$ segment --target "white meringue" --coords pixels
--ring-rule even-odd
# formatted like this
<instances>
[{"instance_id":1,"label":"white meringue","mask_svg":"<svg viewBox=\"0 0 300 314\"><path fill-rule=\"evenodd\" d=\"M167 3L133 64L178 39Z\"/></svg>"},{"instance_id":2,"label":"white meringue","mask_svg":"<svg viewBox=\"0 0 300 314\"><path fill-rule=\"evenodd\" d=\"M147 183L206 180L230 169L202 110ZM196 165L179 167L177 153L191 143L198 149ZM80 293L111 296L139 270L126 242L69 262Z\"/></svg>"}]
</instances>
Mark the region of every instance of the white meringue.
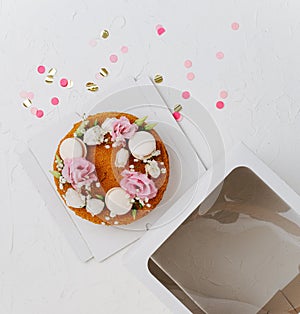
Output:
<instances>
[{"instance_id":1,"label":"white meringue","mask_svg":"<svg viewBox=\"0 0 300 314\"><path fill-rule=\"evenodd\" d=\"M102 124L101 127L105 132L106 133L110 132L112 131L112 127L113 123L118 119L115 118L106 118Z\"/></svg>"},{"instance_id":2,"label":"white meringue","mask_svg":"<svg viewBox=\"0 0 300 314\"><path fill-rule=\"evenodd\" d=\"M97 145L103 143L106 132L98 125L96 125L86 130L85 134L84 132L83 142L87 144L88 145Z\"/></svg>"},{"instance_id":3,"label":"white meringue","mask_svg":"<svg viewBox=\"0 0 300 314\"><path fill-rule=\"evenodd\" d=\"M88 198L86 205L86 210L93 216L94 216L101 213L104 207L105 206L103 201L99 199L93 198L89 199Z\"/></svg>"},{"instance_id":4,"label":"white meringue","mask_svg":"<svg viewBox=\"0 0 300 314\"><path fill-rule=\"evenodd\" d=\"M77 208L81 208L85 206L85 197L72 188L68 188L65 195L66 204L71 207Z\"/></svg>"},{"instance_id":5,"label":"white meringue","mask_svg":"<svg viewBox=\"0 0 300 314\"><path fill-rule=\"evenodd\" d=\"M123 215L130 211L132 207L132 203L130 203L130 198L128 198L128 193L127 195L126 191L119 187L114 187L107 192L105 198L105 203L107 207L113 215Z\"/></svg>"},{"instance_id":6,"label":"white meringue","mask_svg":"<svg viewBox=\"0 0 300 314\"><path fill-rule=\"evenodd\" d=\"M161 172L159 167L157 161L153 160L150 160L145 166L146 173L149 173L151 177L156 178L158 178Z\"/></svg>"},{"instance_id":7,"label":"white meringue","mask_svg":"<svg viewBox=\"0 0 300 314\"><path fill-rule=\"evenodd\" d=\"M123 148L122 148L117 152L115 162L115 166L119 168L125 167L126 163L127 164L129 157L129 153L127 149Z\"/></svg>"},{"instance_id":8,"label":"white meringue","mask_svg":"<svg viewBox=\"0 0 300 314\"><path fill-rule=\"evenodd\" d=\"M151 155L156 149L156 142L154 136L149 132L144 131L140 131L135 133L131 139L129 139L128 146L130 150L132 155L136 158L142 160L146 158L151 156Z\"/></svg>"},{"instance_id":9,"label":"white meringue","mask_svg":"<svg viewBox=\"0 0 300 314\"><path fill-rule=\"evenodd\" d=\"M87 151L86 147L84 143L81 139L77 138L73 137L75 138L68 138L63 141L60 146L59 151L60 156L63 160L68 159L83 157L86 157L87 153Z\"/></svg>"}]
</instances>

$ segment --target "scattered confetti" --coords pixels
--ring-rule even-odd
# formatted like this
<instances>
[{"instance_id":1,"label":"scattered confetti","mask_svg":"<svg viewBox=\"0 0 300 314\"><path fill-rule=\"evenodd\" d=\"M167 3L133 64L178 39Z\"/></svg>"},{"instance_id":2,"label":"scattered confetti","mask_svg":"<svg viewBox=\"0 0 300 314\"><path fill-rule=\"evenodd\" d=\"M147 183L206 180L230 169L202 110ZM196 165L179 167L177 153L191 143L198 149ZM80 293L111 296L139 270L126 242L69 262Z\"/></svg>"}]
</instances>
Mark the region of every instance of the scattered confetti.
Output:
<instances>
[{"instance_id":1,"label":"scattered confetti","mask_svg":"<svg viewBox=\"0 0 300 314\"><path fill-rule=\"evenodd\" d=\"M21 98L33 100L34 96L34 93L32 92L21 91L19 94Z\"/></svg>"},{"instance_id":2,"label":"scattered confetti","mask_svg":"<svg viewBox=\"0 0 300 314\"><path fill-rule=\"evenodd\" d=\"M27 108L31 107L32 103L30 99L25 99L23 103L23 105L26 109Z\"/></svg>"},{"instance_id":3,"label":"scattered confetti","mask_svg":"<svg viewBox=\"0 0 300 314\"><path fill-rule=\"evenodd\" d=\"M165 29L162 25L159 24L157 25L156 26L156 30L158 35L160 36L167 31Z\"/></svg>"},{"instance_id":4,"label":"scattered confetti","mask_svg":"<svg viewBox=\"0 0 300 314\"><path fill-rule=\"evenodd\" d=\"M94 39L92 39L89 41L89 45L92 47L96 47L97 43L98 42Z\"/></svg>"},{"instance_id":5,"label":"scattered confetti","mask_svg":"<svg viewBox=\"0 0 300 314\"><path fill-rule=\"evenodd\" d=\"M238 30L239 28L239 23L235 22L234 21L231 25L232 30Z\"/></svg>"},{"instance_id":6,"label":"scattered confetti","mask_svg":"<svg viewBox=\"0 0 300 314\"><path fill-rule=\"evenodd\" d=\"M45 66L41 65L40 66L39 65L37 69L38 73L42 74L45 73Z\"/></svg>"},{"instance_id":7,"label":"scattered confetti","mask_svg":"<svg viewBox=\"0 0 300 314\"><path fill-rule=\"evenodd\" d=\"M181 104L177 104L174 108L174 111L177 112L181 111L182 109L182 105Z\"/></svg>"},{"instance_id":8,"label":"scattered confetti","mask_svg":"<svg viewBox=\"0 0 300 314\"><path fill-rule=\"evenodd\" d=\"M189 99L190 97L190 92L186 91L183 91L182 94L182 98L185 99Z\"/></svg>"},{"instance_id":9,"label":"scattered confetti","mask_svg":"<svg viewBox=\"0 0 300 314\"><path fill-rule=\"evenodd\" d=\"M188 68L192 67L192 61L190 60L186 60L184 61L184 65L187 69Z\"/></svg>"},{"instance_id":10,"label":"scattered confetti","mask_svg":"<svg viewBox=\"0 0 300 314\"><path fill-rule=\"evenodd\" d=\"M53 97L51 100L51 104L54 105L58 105L59 103L59 99L57 97Z\"/></svg>"},{"instance_id":11,"label":"scattered confetti","mask_svg":"<svg viewBox=\"0 0 300 314\"><path fill-rule=\"evenodd\" d=\"M52 84L54 80L54 76L56 73L57 72L55 68L51 68L48 72L47 76L45 80L46 83L51 84Z\"/></svg>"},{"instance_id":12,"label":"scattered confetti","mask_svg":"<svg viewBox=\"0 0 300 314\"><path fill-rule=\"evenodd\" d=\"M111 54L109 58L112 63L116 63L118 60L118 59L117 55L113 54L112 55Z\"/></svg>"},{"instance_id":13,"label":"scattered confetti","mask_svg":"<svg viewBox=\"0 0 300 314\"><path fill-rule=\"evenodd\" d=\"M68 80L66 78L62 78L60 81L60 86L65 87L69 86L68 85Z\"/></svg>"},{"instance_id":14,"label":"scattered confetti","mask_svg":"<svg viewBox=\"0 0 300 314\"><path fill-rule=\"evenodd\" d=\"M99 87L97 86L98 85L92 82L87 82L86 85L87 89L92 92L94 92L98 91Z\"/></svg>"},{"instance_id":15,"label":"scattered confetti","mask_svg":"<svg viewBox=\"0 0 300 314\"><path fill-rule=\"evenodd\" d=\"M109 73L107 69L105 68L101 68L99 73L101 73L99 74L103 77L107 77Z\"/></svg>"},{"instance_id":16,"label":"scattered confetti","mask_svg":"<svg viewBox=\"0 0 300 314\"><path fill-rule=\"evenodd\" d=\"M43 110L40 110L40 109L36 111L36 117L41 118L45 115L44 114Z\"/></svg>"},{"instance_id":17,"label":"scattered confetti","mask_svg":"<svg viewBox=\"0 0 300 314\"><path fill-rule=\"evenodd\" d=\"M224 107L224 102L222 101L217 101L216 106L218 109L223 109Z\"/></svg>"},{"instance_id":18,"label":"scattered confetti","mask_svg":"<svg viewBox=\"0 0 300 314\"><path fill-rule=\"evenodd\" d=\"M126 46L122 46L121 48L121 52L125 54L128 53L128 47Z\"/></svg>"},{"instance_id":19,"label":"scattered confetti","mask_svg":"<svg viewBox=\"0 0 300 314\"><path fill-rule=\"evenodd\" d=\"M109 36L109 31L108 30L104 30L101 32L101 36L103 39L107 39Z\"/></svg>"},{"instance_id":20,"label":"scattered confetti","mask_svg":"<svg viewBox=\"0 0 300 314\"><path fill-rule=\"evenodd\" d=\"M68 83L66 87L68 88L72 88L73 86L73 81L72 80L68 80Z\"/></svg>"},{"instance_id":21,"label":"scattered confetti","mask_svg":"<svg viewBox=\"0 0 300 314\"><path fill-rule=\"evenodd\" d=\"M220 92L220 98L224 99L228 97L228 92L224 90L223 90L221 91Z\"/></svg>"},{"instance_id":22,"label":"scattered confetti","mask_svg":"<svg viewBox=\"0 0 300 314\"><path fill-rule=\"evenodd\" d=\"M190 73L187 73L187 79L190 80L194 80L195 76L196 75L192 72L188 72Z\"/></svg>"},{"instance_id":23,"label":"scattered confetti","mask_svg":"<svg viewBox=\"0 0 300 314\"><path fill-rule=\"evenodd\" d=\"M36 115L36 114L38 110L36 107L31 107L30 110L31 114Z\"/></svg>"},{"instance_id":24,"label":"scattered confetti","mask_svg":"<svg viewBox=\"0 0 300 314\"><path fill-rule=\"evenodd\" d=\"M180 112L175 111L174 113L173 111L173 117L174 117L177 122L178 120L178 122L182 120L182 114L181 116Z\"/></svg>"},{"instance_id":25,"label":"scattered confetti","mask_svg":"<svg viewBox=\"0 0 300 314\"><path fill-rule=\"evenodd\" d=\"M224 58L224 53L220 51L216 53L216 58L220 60Z\"/></svg>"},{"instance_id":26,"label":"scattered confetti","mask_svg":"<svg viewBox=\"0 0 300 314\"><path fill-rule=\"evenodd\" d=\"M155 75L154 79L155 83L157 83L158 84L163 82L163 78L162 75L158 74L156 75Z\"/></svg>"}]
</instances>

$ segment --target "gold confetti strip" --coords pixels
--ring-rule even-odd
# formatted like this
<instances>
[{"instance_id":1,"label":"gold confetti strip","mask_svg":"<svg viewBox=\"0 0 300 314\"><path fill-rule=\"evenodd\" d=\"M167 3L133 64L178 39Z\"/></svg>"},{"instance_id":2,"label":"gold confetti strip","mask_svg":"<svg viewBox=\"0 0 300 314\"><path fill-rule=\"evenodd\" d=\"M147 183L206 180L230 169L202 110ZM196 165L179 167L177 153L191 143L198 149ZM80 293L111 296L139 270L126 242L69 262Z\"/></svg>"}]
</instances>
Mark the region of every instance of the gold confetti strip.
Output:
<instances>
[{"instance_id":1,"label":"gold confetti strip","mask_svg":"<svg viewBox=\"0 0 300 314\"><path fill-rule=\"evenodd\" d=\"M109 31L108 30L104 30L101 32L101 36L103 39L107 39L109 36Z\"/></svg>"},{"instance_id":2,"label":"gold confetti strip","mask_svg":"<svg viewBox=\"0 0 300 314\"><path fill-rule=\"evenodd\" d=\"M103 77L107 77L109 74L108 70L105 68L101 68L99 73L101 73L99 74Z\"/></svg>"},{"instance_id":3,"label":"gold confetti strip","mask_svg":"<svg viewBox=\"0 0 300 314\"><path fill-rule=\"evenodd\" d=\"M55 68L51 68L48 72L47 76L45 80L46 83L51 84L53 83L54 79L54 75L56 74L57 70Z\"/></svg>"},{"instance_id":4,"label":"gold confetti strip","mask_svg":"<svg viewBox=\"0 0 300 314\"><path fill-rule=\"evenodd\" d=\"M174 111L177 112L181 111L183 109L182 105L178 104L174 107Z\"/></svg>"},{"instance_id":5,"label":"gold confetti strip","mask_svg":"<svg viewBox=\"0 0 300 314\"><path fill-rule=\"evenodd\" d=\"M32 104L31 100L30 99L26 99L25 101L24 99L23 105L25 108L29 108Z\"/></svg>"},{"instance_id":6,"label":"gold confetti strip","mask_svg":"<svg viewBox=\"0 0 300 314\"><path fill-rule=\"evenodd\" d=\"M155 83L159 83L158 84L163 82L163 78L162 75L158 74L156 75L155 75L154 79Z\"/></svg>"},{"instance_id":7,"label":"gold confetti strip","mask_svg":"<svg viewBox=\"0 0 300 314\"><path fill-rule=\"evenodd\" d=\"M74 84L72 80L68 80L68 86L67 84L66 88L72 88Z\"/></svg>"},{"instance_id":8,"label":"gold confetti strip","mask_svg":"<svg viewBox=\"0 0 300 314\"><path fill-rule=\"evenodd\" d=\"M92 92L94 92L98 91L99 88L98 87L95 83L91 82L87 82L86 85L87 89Z\"/></svg>"}]
</instances>

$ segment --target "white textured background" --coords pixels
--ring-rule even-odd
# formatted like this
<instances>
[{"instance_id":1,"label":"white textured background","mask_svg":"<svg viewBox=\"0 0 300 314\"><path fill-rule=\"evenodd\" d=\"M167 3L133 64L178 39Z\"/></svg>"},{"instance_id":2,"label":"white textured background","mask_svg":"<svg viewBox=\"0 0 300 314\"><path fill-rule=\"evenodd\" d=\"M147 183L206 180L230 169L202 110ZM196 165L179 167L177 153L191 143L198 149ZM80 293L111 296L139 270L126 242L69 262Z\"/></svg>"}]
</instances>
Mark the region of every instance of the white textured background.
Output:
<instances>
[{"instance_id":1,"label":"white textured background","mask_svg":"<svg viewBox=\"0 0 300 314\"><path fill-rule=\"evenodd\" d=\"M243 140L277 173L293 188L299 193L300 151L300 1L261 0L243 1L143 1L139 0L117 1L98 1L76 0L68 1L0 0L0 69L1 73L0 130L1 217L0 226L0 314L33 314L160 313L170 313L164 305L124 269L121 263L122 253L101 264L92 261L83 265L78 261L52 219L45 205L19 163L17 153L29 138L67 113L75 110L83 112L99 94L129 76L163 74L164 84L181 90L188 89L209 111L216 121L228 150L239 138ZM95 81L95 74L102 65L110 69L111 74L107 79L98 82L101 90L97 96L86 91L84 85L89 80ZM22 106L21 91L34 91L34 104L45 111L45 117L38 119ZM37 73L36 67L43 63L47 68L54 67L58 70L55 83L49 86L44 83L44 76ZM221 89L226 89L229 94L223 110L216 109L215 104ZM197 75L194 81L188 81L185 76L188 71L183 66L184 59L191 59L193 63L192 71ZM105 41L100 39L93 49L89 44L90 40L98 37L103 28L109 29L112 35ZM57 80L64 76L74 81L74 88L67 90L59 87ZM155 33L155 24L162 24L166 29L166 33L160 37ZM49 102L50 96L59 96L61 103L56 109ZM119 62L111 65L108 58L111 53L119 55ZM226 57L222 60L216 60L216 51L223 51ZM123 55L119 52L122 45L129 46L129 53ZM232 31L230 24L237 21L240 25L239 31ZM189 102L178 99L187 107Z\"/></svg>"}]
</instances>

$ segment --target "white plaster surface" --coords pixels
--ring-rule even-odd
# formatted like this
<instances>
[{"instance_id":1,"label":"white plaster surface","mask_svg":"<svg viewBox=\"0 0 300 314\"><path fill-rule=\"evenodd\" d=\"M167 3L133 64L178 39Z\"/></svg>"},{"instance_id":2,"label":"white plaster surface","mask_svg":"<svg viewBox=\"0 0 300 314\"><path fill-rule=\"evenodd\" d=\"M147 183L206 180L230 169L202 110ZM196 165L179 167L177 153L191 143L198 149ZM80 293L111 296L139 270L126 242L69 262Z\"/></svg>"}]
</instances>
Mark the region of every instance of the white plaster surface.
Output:
<instances>
[{"instance_id":1,"label":"white plaster surface","mask_svg":"<svg viewBox=\"0 0 300 314\"><path fill-rule=\"evenodd\" d=\"M120 1L94 1L80 0L66 1L0 0L0 89L1 93L0 110L0 172L1 176L0 265L0 314L18 314L57 313L61 314L132 313L170 313L168 309L121 265L122 252L101 264L91 261L84 264L77 259L52 218L46 206L18 161L18 153L27 140L46 127L60 120L63 115L74 111L85 112L98 96L85 90L85 82L96 81L95 75L100 67L107 67L111 74L106 80L98 81L101 94L129 76L148 75L152 77L157 73L164 75L164 85L183 90L187 89L212 115L223 137L225 148L229 149L237 141L242 140L264 161L297 192L300 193L299 175L300 137L300 42L299 1L263 1L259 0L247 1L140 1L136 0ZM42 119L35 118L22 105L20 91L34 91L34 105L46 112ZM44 76L37 73L36 68L41 63L48 68L55 67L58 71L55 82L51 86L44 84ZM182 66L185 59L191 59L196 79L189 82L185 76L189 71ZM222 111L215 108L219 93L224 88L229 94ZM107 40L98 40L95 48L89 45L90 40L99 36L104 28L110 29L111 35ZM68 90L60 88L58 81L62 76L74 80L74 87ZM162 24L167 30L160 38L155 31L156 24ZM49 103L52 96L60 97L60 105L56 108ZM110 64L109 56L112 52L119 56L118 64ZM224 60L216 60L215 53L222 50L225 55ZM230 25L237 21L240 25L239 31L233 31ZM127 54L121 54L120 49L124 44L130 48ZM188 107L188 102L178 98L178 102Z\"/></svg>"}]
</instances>

